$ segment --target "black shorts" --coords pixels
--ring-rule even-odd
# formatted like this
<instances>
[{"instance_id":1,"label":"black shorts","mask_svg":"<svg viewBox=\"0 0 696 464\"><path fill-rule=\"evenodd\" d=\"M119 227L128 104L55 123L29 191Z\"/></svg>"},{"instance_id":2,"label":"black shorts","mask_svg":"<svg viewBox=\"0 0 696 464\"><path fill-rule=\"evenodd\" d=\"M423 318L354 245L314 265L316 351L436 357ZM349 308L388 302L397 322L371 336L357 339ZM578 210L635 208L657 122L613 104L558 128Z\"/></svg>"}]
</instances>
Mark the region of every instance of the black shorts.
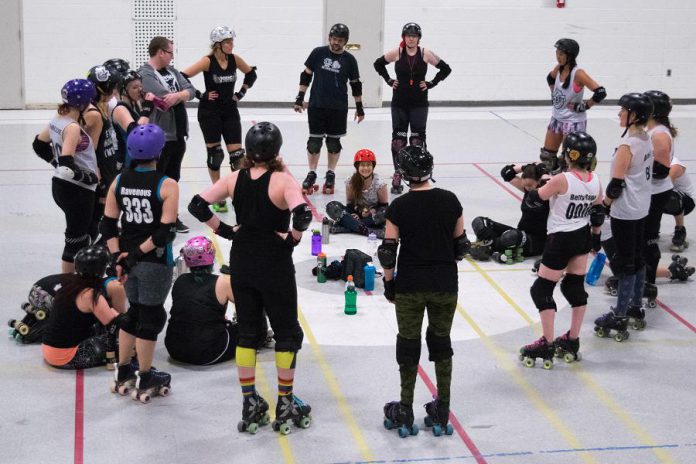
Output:
<instances>
[{"instance_id":1,"label":"black shorts","mask_svg":"<svg viewBox=\"0 0 696 464\"><path fill-rule=\"evenodd\" d=\"M542 264L551 269L556 270L562 270L566 268L571 258L588 253L592 247L591 234L589 225L570 232L560 232L548 234L542 257Z\"/></svg>"},{"instance_id":2,"label":"black shorts","mask_svg":"<svg viewBox=\"0 0 696 464\"><path fill-rule=\"evenodd\" d=\"M241 144L241 126L240 115L236 105L217 109L199 108L198 113L198 121L206 144L218 144L223 138L226 145Z\"/></svg>"},{"instance_id":3,"label":"black shorts","mask_svg":"<svg viewBox=\"0 0 696 464\"><path fill-rule=\"evenodd\" d=\"M345 137L347 130L347 123L348 109L343 110L319 108L308 107L307 111L308 115L309 129L310 137L332 137L336 138Z\"/></svg>"}]
</instances>

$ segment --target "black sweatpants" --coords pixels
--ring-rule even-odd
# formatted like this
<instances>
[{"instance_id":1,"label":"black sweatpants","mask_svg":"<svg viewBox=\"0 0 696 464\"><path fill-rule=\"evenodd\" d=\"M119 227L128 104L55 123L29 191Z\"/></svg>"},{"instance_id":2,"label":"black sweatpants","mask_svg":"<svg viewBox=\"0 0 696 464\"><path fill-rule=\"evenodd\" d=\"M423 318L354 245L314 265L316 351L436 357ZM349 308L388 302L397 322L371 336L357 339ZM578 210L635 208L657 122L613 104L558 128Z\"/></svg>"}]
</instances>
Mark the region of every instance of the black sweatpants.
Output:
<instances>
[{"instance_id":1,"label":"black sweatpants","mask_svg":"<svg viewBox=\"0 0 696 464\"><path fill-rule=\"evenodd\" d=\"M52 180L52 194L55 202L65 214L66 223L65 236L65 243L62 258L64 262L74 262L74 257L78 250L90 244L90 231L96 198L96 192L55 177Z\"/></svg>"}]
</instances>

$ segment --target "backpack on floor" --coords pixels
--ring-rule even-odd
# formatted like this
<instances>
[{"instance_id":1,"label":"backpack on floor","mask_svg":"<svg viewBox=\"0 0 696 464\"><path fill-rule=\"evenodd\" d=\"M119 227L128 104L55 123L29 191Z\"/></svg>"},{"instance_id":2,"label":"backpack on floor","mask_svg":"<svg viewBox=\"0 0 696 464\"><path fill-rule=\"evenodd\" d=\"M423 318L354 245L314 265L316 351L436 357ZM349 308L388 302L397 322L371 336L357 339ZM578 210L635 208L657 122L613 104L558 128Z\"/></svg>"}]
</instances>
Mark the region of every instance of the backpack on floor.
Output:
<instances>
[{"instance_id":1,"label":"backpack on floor","mask_svg":"<svg viewBox=\"0 0 696 464\"><path fill-rule=\"evenodd\" d=\"M364 267L368 262L372 262L372 257L358 249L347 249L344 257L342 273L342 278L345 282L348 276L352 275L356 287L361 288L365 288L365 278Z\"/></svg>"}]
</instances>

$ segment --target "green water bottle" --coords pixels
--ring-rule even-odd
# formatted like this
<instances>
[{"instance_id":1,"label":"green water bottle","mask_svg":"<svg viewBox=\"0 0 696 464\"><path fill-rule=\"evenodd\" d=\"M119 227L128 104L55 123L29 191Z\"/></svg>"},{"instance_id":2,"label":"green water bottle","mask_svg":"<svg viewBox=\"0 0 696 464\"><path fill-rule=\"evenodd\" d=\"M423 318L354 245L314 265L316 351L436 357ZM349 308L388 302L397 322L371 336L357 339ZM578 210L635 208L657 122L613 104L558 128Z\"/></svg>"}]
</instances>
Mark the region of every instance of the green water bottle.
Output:
<instances>
[{"instance_id":1,"label":"green water bottle","mask_svg":"<svg viewBox=\"0 0 696 464\"><path fill-rule=\"evenodd\" d=\"M348 275L344 293L345 298L345 302L344 313L347 315L355 315L357 311L356 303L357 297L356 287L355 286L352 275Z\"/></svg>"},{"instance_id":2,"label":"green water bottle","mask_svg":"<svg viewBox=\"0 0 696 464\"><path fill-rule=\"evenodd\" d=\"M317 257L317 283L325 283L327 280L325 272L327 264L327 258L325 252L320 252Z\"/></svg>"}]
</instances>

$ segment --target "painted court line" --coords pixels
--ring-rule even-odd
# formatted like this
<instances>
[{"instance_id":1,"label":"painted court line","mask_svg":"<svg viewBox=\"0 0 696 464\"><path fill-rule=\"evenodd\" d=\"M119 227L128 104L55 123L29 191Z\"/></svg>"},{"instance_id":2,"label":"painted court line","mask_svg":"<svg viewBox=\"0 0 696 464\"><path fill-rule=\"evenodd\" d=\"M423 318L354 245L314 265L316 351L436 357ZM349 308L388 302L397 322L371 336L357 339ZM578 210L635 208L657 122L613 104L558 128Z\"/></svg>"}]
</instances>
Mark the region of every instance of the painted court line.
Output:
<instances>
[{"instance_id":1,"label":"painted court line","mask_svg":"<svg viewBox=\"0 0 696 464\"><path fill-rule=\"evenodd\" d=\"M82 464L84 461L84 371L79 368L76 372L75 405L74 432L74 464Z\"/></svg>"},{"instance_id":2,"label":"painted court line","mask_svg":"<svg viewBox=\"0 0 696 464\"><path fill-rule=\"evenodd\" d=\"M522 198L517 191L511 189L480 166L481 163L473 163L473 166L477 168L481 172L488 177L495 183L502 188L512 196L516 199L521 202Z\"/></svg>"}]
</instances>

